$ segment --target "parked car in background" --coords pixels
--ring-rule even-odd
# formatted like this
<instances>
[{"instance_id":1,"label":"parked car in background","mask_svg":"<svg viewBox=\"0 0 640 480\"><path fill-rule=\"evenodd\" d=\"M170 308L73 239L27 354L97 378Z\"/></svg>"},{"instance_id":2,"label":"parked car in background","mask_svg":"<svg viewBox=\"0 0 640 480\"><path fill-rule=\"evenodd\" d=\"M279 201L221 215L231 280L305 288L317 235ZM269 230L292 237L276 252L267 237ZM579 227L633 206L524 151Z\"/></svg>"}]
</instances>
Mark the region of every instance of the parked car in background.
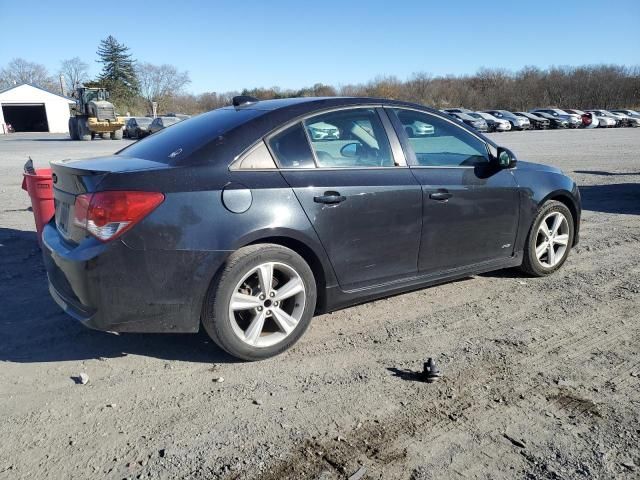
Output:
<instances>
[{"instance_id":1,"label":"parked car in background","mask_svg":"<svg viewBox=\"0 0 640 480\"><path fill-rule=\"evenodd\" d=\"M511 112L504 110L485 110L484 112L488 113L496 117L510 122L512 130L521 130L530 129L531 125L529 119L525 117L520 117L515 115Z\"/></svg>"},{"instance_id":2,"label":"parked car in background","mask_svg":"<svg viewBox=\"0 0 640 480\"><path fill-rule=\"evenodd\" d=\"M406 132L409 137L416 137L429 135L433 135L435 131L433 125L432 125L409 118L407 121L409 123L404 123L401 115L400 120L402 122Z\"/></svg>"},{"instance_id":3,"label":"parked car in background","mask_svg":"<svg viewBox=\"0 0 640 480\"><path fill-rule=\"evenodd\" d=\"M582 124L582 128L594 128L598 127L599 123L598 119L591 113L576 109L564 109L564 111L570 114L577 115L581 116Z\"/></svg>"},{"instance_id":4,"label":"parked car in background","mask_svg":"<svg viewBox=\"0 0 640 480\"><path fill-rule=\"evenodd\" d=\"M51 297L71 316L90 328L115 332L197 332L202 329L226 352L244 360L258 360L283 353L303 335L313 316L371 300L493 270L518 267L531 276L544 277L560 269L579 240L581 197L576 182L553 166L519 161L510 150L500 147L471 128L429 108L393 100L357 98L295 98L248 102L244 96L231 106L207 112L163 130L108 157L80 160L54 160L51 164L56 180L53 190L56 206L55 218L45 226L41 240ZM339 128L338 139L315 141L306 134L307 127L320 121ZM418 122L434 126L434 134L408 139L403 125ZM500 278L506 290L512 281Z\"/></svg>"},{"instance_id":5,"label":"parked car in background","mask_svg":"<svg viewBox=\"0 0 640 480\"><path fill-rule=\"evenodd\" d=\"M602 111L591 110L586 111L592 114L598 121L598 126L601 128L610 128L618 126L621 122L621 121L611 116L598 113Z\"/></svg>"},{"instance_id":6,"label":"parked car in background","mask_svg":"<svg viewBox=\"0 0 640 480\"><path fill-rule=\"evenodd\" d=\"M488 132L488 127L487 123L484 119L480 118L475 118L469 114L465 113L457 113L449 113L450 116L463 123L473 128L478 131L483 132Z\"/></svg>"},{"instance_id":7,"label":"parked car in background","mask_svg":"<svg viewBox=\"0 0 640 480\"><path fill-rule=\"evenodd\" d=\"M171 117L175 117L180 119L181 120L185 120L191 118L191 115L186 114L172 113L168 113L162 116Z\"/></svg>"},{"instance_id":8,"label":"parked car in background","mask_svg":"<svg viewBox=\"0 0 640 480\"><path fill-rule=\"evenodd\" d=\"M181 119L177 117L169 117L161 116L163 117L158 117L154 119L150 124L148 128L149 134L152 134L165 128L181 121Z\"/></svg>"},{"instance_id":9,"label":"parked car in background","mask_svg":"<svg viewBox=\"0 0 640 480\"><path fill-rule=\"evenodd\" d=\"M640 124L640 118L636 118L623 113L618 112L608 111L611 115L618 119L622 122L622 126L627 127L638 127Z\"/></svg>"},{"instance_id":10,"label":"parked car in background","mask_svg":"<svg viewBox=\"0 0 640 480\"><path fill-rule=\"evenodd\" d=\"M526 112L513 112L516 116L528 119L530 123L531 129L538 129L538 130L551 128L551 121L546 118Z\"/></svg>"},{"instance_id":11,"label":"parked car in background","mask_svg":"<svg viewBox=\"0 0 640 480\"><path fill-rule=\"evenodd\" d=\"M124 136L130 138L135 139L139 139L149 135L149 128L152 122L152 119L148 117L130 117L125 124L124 131Z\"/></svg>"},{"instance_id":12,"label":"parked car in background","mask_svg":"<svg viewBox=\"0 0 640 480\"><path fill-rule=\"evenodd\" d=\"M633 118L640 118L640 112L634 110L628 109L612 109L614 110L609 110L613 113L620 113L624 114Z\"/></svg>"},{"instance_id":13,"label":"parked car in background","mask_svg":"<svg viewBox=\"0 0 640 480\"><path fill-rule=\"evenodd\" d=\"M335 139L339 138L339 131L337 127L324 122L319 122L309 125L307 128L312 140L316 140Z\"/></svg>"},{"instance_id":14,"label":"parked car in background","mask_svg":"<svg viewBox=\"0 0 640 480\"><path fill-rule=\"evenodd\" d=\"M472 110L460 107L458 108L448 108L440 110L442 112L450 114L453 113L470 113L474 111Z\"/></svg>"},{"instance_id":15,"label":"parked car in background","mask_svg":"<svg viewBox=\"0 0 640 480\"><path fill-rule=\"evenodd\" d=\"M582 119L579 115L573 114L568 113L563 110L555 108L543 108L539 109L535 109L528 111L535 114L542 113L546 114L546 118L552 117L553 118L558 118L563 119L567 121L566 125L570 128L577 128L582 126Z\"/></svg>"},{"instance_id":16,"label":"parked car in background","mask_svg":"<svg viewBox=\"0 0 640 480\"><path fill-rule=\"evenodd\" d=\"M569 121L568 116L555 116L551 114L547 113L543 111L536 111L534 114L537 116L544 118L550 121L550 128L570 128L570 124Z\"/></svg>"},{"instance_id":17,"label":"parked car in background","mask_svg":"<svg viewBox=\"0 0 640 480\"><path fill-rule=\"evenodd\" d=\"M608 119L614 121L614 127L623 127L626 123L622 117L615 115L608 111L603 109L596 109L592 110L589 110L589 112L594 114L600 119ZM609 121L605 123L610 123ZM607 124L606 126L611 126Z\"/></svg>"},{"instance_id":18,"label":"parked car in background","mask_svg":"<svg viewBox=\"0 0 640 480\"><path fill-rule=\"evenodd\" d=\"M488 113L484 112L472 112L467 114L475 118L480 118L486 121L488 128L488 132L500 132L507 131L511 130L511 123L503 119L499 119Z\"/></svg>"}]
</instances>

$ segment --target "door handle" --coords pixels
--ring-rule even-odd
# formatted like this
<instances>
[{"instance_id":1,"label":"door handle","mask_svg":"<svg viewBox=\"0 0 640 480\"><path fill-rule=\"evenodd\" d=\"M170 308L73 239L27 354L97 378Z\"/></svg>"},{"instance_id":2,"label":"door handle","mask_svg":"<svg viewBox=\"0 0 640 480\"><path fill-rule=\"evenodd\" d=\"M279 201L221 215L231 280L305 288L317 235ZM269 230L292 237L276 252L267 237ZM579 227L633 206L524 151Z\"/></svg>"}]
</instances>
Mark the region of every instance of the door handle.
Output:
<instances>
[{"instance_id":1,"label":"door handle","mask_svg":"<svg viewBox=\"0 0 640 480\"><path fill-rule=\"evenodd\" d=\"M445 202L454 195L448 191L444 189L439 189L438 191L429 195L429 198L438 201Z\"/></svg>"},{"instance_id":2,"label":"door handle","mask_svg":"<svg viewBox=\"0 0 640 480\"><path fill-rule=\"evenodd\" d=\"M346 197L337 192L333 191L327 191L321 196L314 196L314 202L318 203L329 204L337 204L342 202L346 200Z\"/></svg>"}]
</instances>

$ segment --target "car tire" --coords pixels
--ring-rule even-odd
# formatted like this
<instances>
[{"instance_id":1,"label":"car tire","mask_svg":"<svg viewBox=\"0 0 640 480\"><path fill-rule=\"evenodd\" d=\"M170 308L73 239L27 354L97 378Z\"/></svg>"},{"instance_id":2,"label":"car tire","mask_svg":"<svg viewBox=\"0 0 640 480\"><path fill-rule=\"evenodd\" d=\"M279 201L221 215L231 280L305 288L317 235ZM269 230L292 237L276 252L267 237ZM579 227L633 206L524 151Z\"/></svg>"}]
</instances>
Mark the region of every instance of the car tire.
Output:
<instances>
[{"instance_id":1,"label":"car tire","mask_svg":"<svg viewBox=\"0 0 640 480\"><path fill-rule=\"evenodd\" d=\"M215 343L228 353L242 360L255 361L278 355L288 349L299 339L309 326L315 310L317 295L315 278L311 269L304 259L291 249L276 244L258 244L242 248L233 253L211 284L205 300L201 319L204 329ZM267 286L262 289L263 279L269 278L270 282L264 282ZM285 292L285 285L294 286Z\"/></svg>"},{"instance_id":2,"label":"car tire","mask_svg":"<svg viewBox=\"0 0 640 480\"><path fill-rule=\"evenodd\" d=\"M575 234L573 217L570 211L563 203L556 201L546 201L538 212L533 222L527 237L524 250L523 261L520 269L527 274L538 277L547 276L559 269L566 261L573 243ZM550 237L545 231L543 221L546 226L546 231L552 234ZM557 220L559 225L554 229Z\"/></svg>"}]
</instances>

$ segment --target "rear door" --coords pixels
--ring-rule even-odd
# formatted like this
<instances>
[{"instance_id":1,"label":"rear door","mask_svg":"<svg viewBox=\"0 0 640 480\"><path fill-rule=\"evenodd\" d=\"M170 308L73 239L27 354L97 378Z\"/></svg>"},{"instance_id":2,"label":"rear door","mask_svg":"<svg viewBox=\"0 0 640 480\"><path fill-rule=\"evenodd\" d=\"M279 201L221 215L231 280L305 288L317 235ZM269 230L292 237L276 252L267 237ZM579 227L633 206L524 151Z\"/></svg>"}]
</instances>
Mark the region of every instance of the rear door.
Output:
<instances>
[{"instance_id":1,"label":"rear door","mask_svg":"<svg viewBox=\"0 0 640 480\"><path fill-rule=\"evenodd\" d=\"M332 264L341 287L348 289L389 281L416 273L420 241L422 202L421 187L407 166L397 139L393 133L389 139L387 132L394 132L383 110L372 107L342 109L314 116L289 127L268 139L269 146L280 165L282 174L293 189L325 249Z\"/></svg>"},{"instance_id":2,"label":"rear door","mask_svg":"<svg viewBox=\"0 0 640 480\"><path fill-rule=\"evenodd\" d=\"M398 134L411 169L422 186L423 194L423 227L419 258L419 271L425 273L435 273L468 266L487 261L507 258L513 254L519 215L519 194L516 182L510 170L498 170L490 163L486 143L478 137L452 122L426 112L408 109L388 108L388 112ZM434 127L432 134L409 137L404 126L416 121L427 123Z\"/></svg>"}]
</instances>

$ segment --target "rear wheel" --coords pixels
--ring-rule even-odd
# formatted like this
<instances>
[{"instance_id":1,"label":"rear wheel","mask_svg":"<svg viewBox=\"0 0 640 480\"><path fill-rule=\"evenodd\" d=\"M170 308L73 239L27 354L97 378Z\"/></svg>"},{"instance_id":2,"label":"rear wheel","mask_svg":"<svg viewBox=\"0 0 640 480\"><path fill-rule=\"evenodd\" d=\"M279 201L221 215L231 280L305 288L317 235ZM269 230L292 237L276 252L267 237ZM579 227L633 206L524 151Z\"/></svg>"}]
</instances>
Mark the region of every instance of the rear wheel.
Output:
<instances>
[{"instance_id":1,"label":"rear wheel","mask_svg":"<svg viewBox=\"0 0 640 480\"><path fill-rule=\"evenodd\" d=\"M124 130L120 129L113 132L111 132L110 137L113 140L121 140L123 137L123 131Z\"/></svg>"},{"instance_id":2,"label":"rear wheel","mask_svg":"<svg viewBox=\"0 0 640 480\"><path fill-rule=\"evenodd\" d=\"M223 270L212 283L206 298L202 316L202 324L209 335L219 346L230 354L241 359L252 361L274 356L286 350L300 338L310 323L315 309L316 299L316 282L310 267L296 252L278 245L264 244L245 247L232 254Z\"/></svg>"},{"instance_id":3,"label":"rear wheel","mask_svg":"<svg viewBox=\"0 0 640 480\"><path fill-rule=\"evenodd\" d=\"M571 213L563 203L556 201L548 201L540 209L534 221L527 237L521 270L533 276L546 276L558 270L566 260L574 240L574 225Z\"/></svg>"},{"instance_id":4,"label":"rear wheel","mask_svg":"<svg viewBox=\"0 0 640 480\"><path fill-rule=\"evenodd\" d=\"M68 127L71 140L77 140L79 139L78 134L77 119L74 117L70 117L68 123Z\"/></svg>"}]
</instances>

